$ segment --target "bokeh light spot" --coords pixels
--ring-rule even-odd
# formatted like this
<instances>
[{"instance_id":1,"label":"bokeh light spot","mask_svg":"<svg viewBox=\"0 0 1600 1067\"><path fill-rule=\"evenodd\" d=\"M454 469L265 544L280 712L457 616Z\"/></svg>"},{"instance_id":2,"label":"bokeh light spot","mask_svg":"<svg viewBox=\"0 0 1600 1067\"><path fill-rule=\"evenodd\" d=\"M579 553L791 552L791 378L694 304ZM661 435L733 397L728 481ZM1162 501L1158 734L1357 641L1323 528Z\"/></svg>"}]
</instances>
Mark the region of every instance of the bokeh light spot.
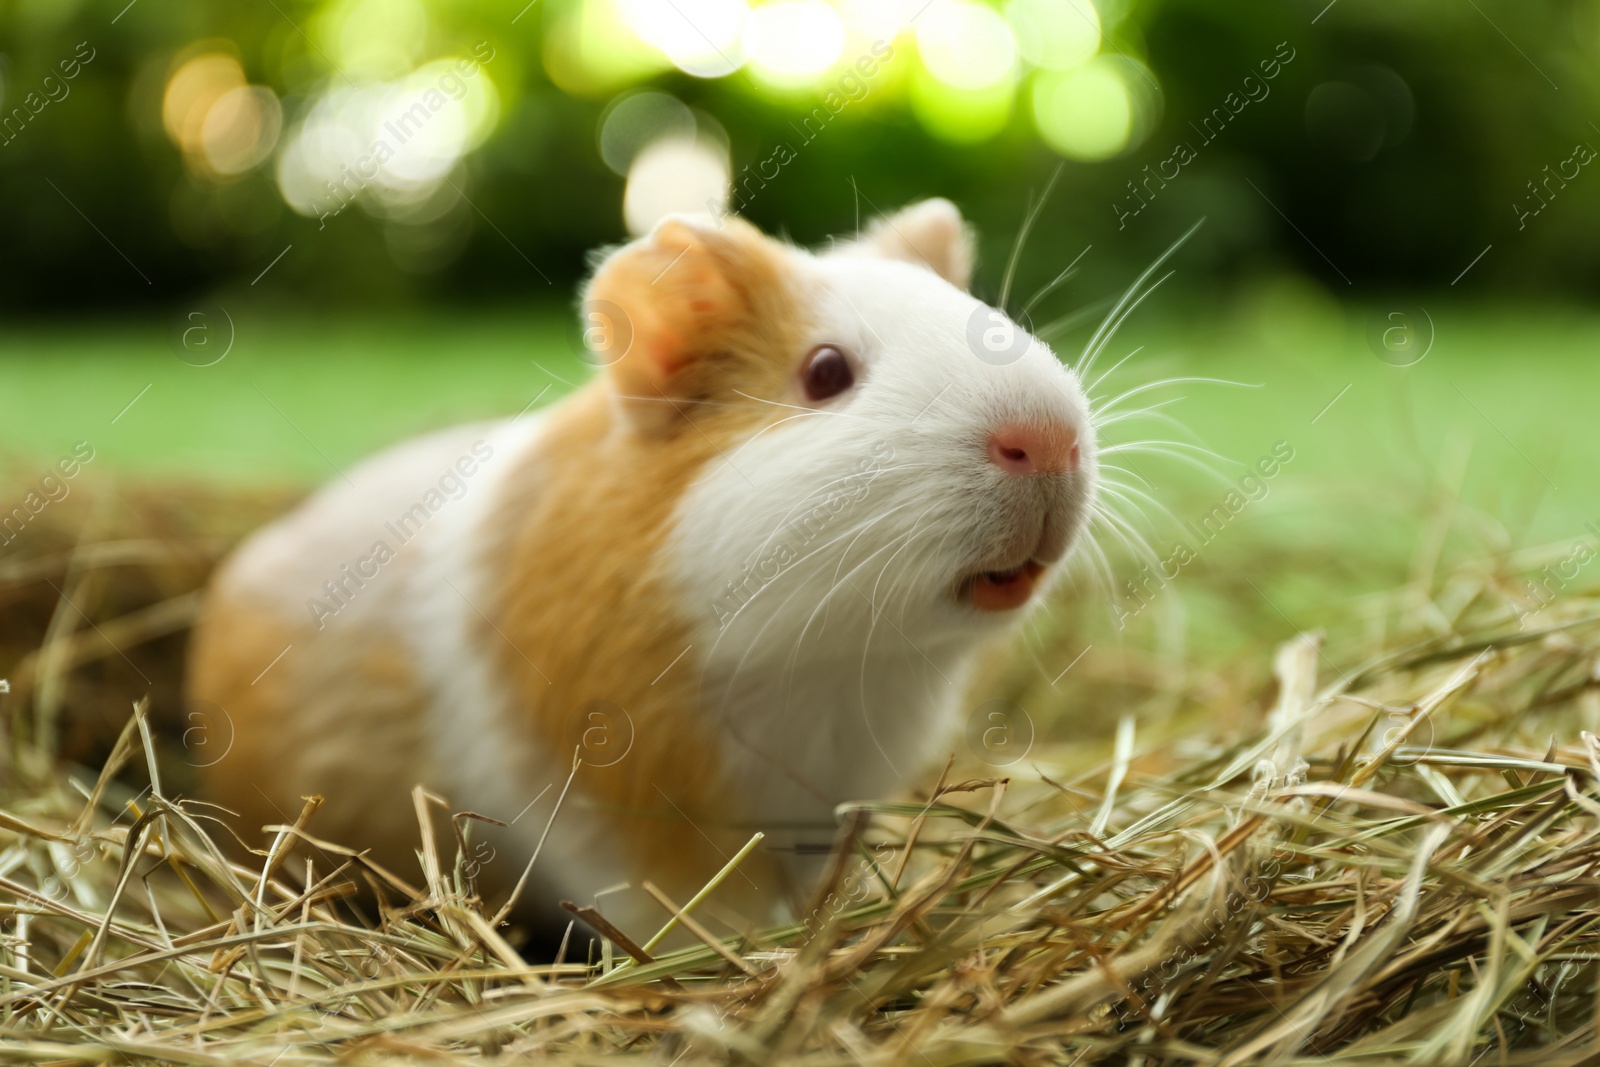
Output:
<instances>
[{"instance_id":1,"label":"bokeh light spot","mask_svg":"<svg viewBox=\"0 0 1600 1067\"><path fill-rule=\"evenodd\" d=\"M1033 99L1035 120L1042 137L1055 151L1069 158L1087 161L1103 160L1114 156L1129 147L1134 127L1134 102L1122 73L1110 63L1097 60L1065 72L1041 72L1034 84Z\"/></svg>"},{"instance_id":2,"label":"bokeh light spot","mask_svg":"<svg viewBox=\"0 0 1600 1067\"><path fill-rule=\"evenodd\" d=\"M1101 24L1098 12L1091 0L1010 0L1006 8L1006 17L1012 27L1021 53L1030 64L1048 69L1063 70L1077 66L1096 55L1101 39Z\"/></svg>"},{"instance_id":3,"label":"bokeh light spot","mask_svg":"<svg viewBox=\"0 0 1600 1067\"><path fill-rule=\"evenodd\" d=\"M500 115L499 94L480 62L451 56L425 65L398 81L350 88L338 84L319 98L291 136L278 164L278 183L284 199L298 213L316 216L338 213L351 202L393 217L418 210L442 190L462 157L483 142L493 130Z\"/></svg>"},{"instance_id":4,"label":"bokeh light spot","mask_svg":"<svg viewBox=\"0 0 1600 1067\"><path fill-rule=\"evenodd\" d=\"M891 42L903 33L911 32L915 27L914 21L927 6L929 0L843 0L844 16L853 34L869 42L881 40Z\"/></svg>"},{"instance_id":5,"label":"bokeh light spot","mask_svg":"<svg viewBox=\"0 0 1600 1067\"><path fill-rule=\"evenodd\" d=\"M244 73L239 61L232 55L216 52L208 52L187 60L171 76L164 91L162 113L164 127L170 139L187 155L199 155L202 147L201 134L206 117L212 106L225 94L246 84Z\"/></svg>"},{"instance_id":6,"label":"bokeh light spot","mask_svg":"<svg viewBox=\"0 0 1600 1067\"><path fill-rule=\"evenodd\" d=\"M238 86L216 100L206 113L201 127L200 140L205 159L213 171L221 175L237 175L251 169L266 159L276 145L281 127L282 113L278 99L271 90L261 86Z\"/></svg>"},{"instance_id":7,"label":"bokeh light spot","mask_svg":"<svg viewBox=\"0 0 1600 1067\"><path fill-rule=\"evenodd\" d=\"M232 178L245 173L268 158L278 141L282 123L282 108L275 93L269 87L248 85L238 58L227 52L207 50L183 62L167 81L162 104L162 122L169 137L182 152L190 173L215 180Z\"/></svg>"},{"instance_id":8,"label":"bokeh light spot","mask_svg":"<svg viewBox=\"0 0 1600 1067\"><path fill-rule=\"evenodd\" d=\"M1009 24L994 9L971 0L935 0L918 20L916 38L923 66L937 79L954 88L973 91L990 89L1011 79L1016 69L1017 51Z\"/></svg>"},{"instance_id":9,"label":"bokeh light spot","mask_svg":"<svg viewBox=\"0 0 1600 1067\"><path fill-rule=\"evenodd\" d=\"M629 171L623 204L624 221L629 232L636 235L647 233L661 218L674 213L707 213L728 202L731 167L726 150L703 139L670 137L652 143L638 153Z\"/></svg>"},{"instance_id":10,"label":"bokeh light spot","mask_svg":"<svg viewBox=\"0 0 1600 1067\"><path fill-rule=\"evenodd\" d=\"M659 49L678 68L696 77L711 78L726 76L738 70L744 63L742 38L750 10L743 0L619 0L619 9L628 26L643 40Z\"/></svg>"},{"instance_id":11,"label":"bokeh light spot","mask_svg":"<svg viewBox=\"0 0 1600 1067\"><path fill-rule=\"evenodd\" d=\"M581 96L606 95L671 67L659 49L641 39L626 19L620 5L623 0L588 0L551 15L545 31L542 52L545 70L554 84L564 92Z\"/></svg>"},{"instance_id":12,"label":"bokeh light spot","mask_svg":"<svg viewBox=\"0 0 1600 1067\"><path fill-rule=\"evenodd\" d=\"M428 24L426 11L418 0L343 0L325 10L316 24L334 63L346 77L393 78L410 69L426 43Z\"/></svg>"},{"instance_id":13,"label":"bokeh light spot","mask_svg":"<svg viewBox=\"0 0 1600 1067\"><path fill-rule=\"evenodd\" d=\"M776 0L755 9L748 21L743 38L744 48L754 73L763 80L778 86L805 85L831 69L843 52L846 36L844 21L834 7L822 0Z\"/></svg>"},{"instance_id":14,"label":"bokeh light spot","mask_svg":"<svg viewBox=\"0 0 1600 1067\"><path fill-rule=\"evenodd\" d=\"M624 94L609 104L600 119L598 141L601 158L615 173L626 176L637 153L647 144L667 137L692 138L696 129L696 120L692 111L673 95L653 90L644 90Z\"/></svg>"}]
</instances>

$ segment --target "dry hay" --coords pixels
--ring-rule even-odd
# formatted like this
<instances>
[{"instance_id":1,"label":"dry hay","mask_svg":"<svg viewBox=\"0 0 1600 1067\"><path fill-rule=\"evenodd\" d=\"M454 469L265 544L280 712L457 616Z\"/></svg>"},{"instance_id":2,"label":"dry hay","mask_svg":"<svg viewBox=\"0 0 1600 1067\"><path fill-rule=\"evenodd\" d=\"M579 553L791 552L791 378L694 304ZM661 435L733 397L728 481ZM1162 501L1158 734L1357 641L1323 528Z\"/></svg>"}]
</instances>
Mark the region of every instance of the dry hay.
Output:
<instances>
[{"instance_id":1,"label":"dry hay","mask_svg":"<svg viewBox=\"0 0 1600 1067\"><path fill-rule=\"evenodd\" d=\"M1126 718L1108 758L1084 767L1081 744L1042 744L1006 778L946 778L916 802L864 804L846 813L832 871L805 923L717 939L715 892L681 922L704 943L652 957L650 930L623 931L592 960L530 966L473 891L469 848L433 846L451 809L419 792L419 869L389 873L315 836L314 803L260 855L235 863L217 812L174 785L153 721L118 697L126 722L104 770L94 775L40 752L41 699L66 713L93 694L65 673L102 660L45 589L42 652L0 662L31 691L0 698L13 721L0 807L0 1061L266 1064L634 1059L663 1065L731 1062L836 1063L1583 1063L1596 1057L1600 744L1587 732L1600 718L1600 599L1571 595L1521 619L1498 570L1466 569L1433 591L1407 590L1379 607L1392 635L1363 663L1304 634L1276 654L1273 685L1207 696L1220 727L1165 740ZM96 569L83 553L113 552L100 543L4 576L9 609L47 573L65 595ZM197 579L146 544L150 602L186 596ZM99 627L131 641L181 630L181 609L162 616L101 616ZM353 891L376 885L388 905L368 922Z\"/></svg>"}]
</instances>

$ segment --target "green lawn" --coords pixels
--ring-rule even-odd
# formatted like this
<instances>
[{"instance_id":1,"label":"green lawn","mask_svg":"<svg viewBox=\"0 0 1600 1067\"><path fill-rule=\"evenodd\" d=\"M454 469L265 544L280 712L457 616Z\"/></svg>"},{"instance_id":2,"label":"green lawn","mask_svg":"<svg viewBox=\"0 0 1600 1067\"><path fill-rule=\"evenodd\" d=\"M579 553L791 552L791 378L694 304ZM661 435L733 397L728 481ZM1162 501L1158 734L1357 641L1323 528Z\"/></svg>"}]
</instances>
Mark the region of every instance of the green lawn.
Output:
<instances>
[{"instance_id":1,"label":"green lawn","mask_svg":"<svg viewBox=\"0 0 1600 1067\"><path fill-rule=\"evenodd\" d=\"M1428 356L1411 367L1395 367L1373 356L1364 333L1373 309L1341 307L1314 291L1281 282L1221 309L1162 294L1145 307L1104 354L1102 367L1144 346L1104 388L1135 385L1164 376L1225 378L1258 384L1257 389L1184 382L1142 395L1140 401L1184 397L1166 410L1224 458L1221 479L1159 457L1128 455L1181 524L1158 518L1145 528L1163 558L1187 521L1203 518L1251 465L1285 441L1295 455L1175 582L1194 594L1189 613L1205 615L1208 596L1249 600L1247 578L1271 604L1248 606L1238 628L1282 633L1313 624L1308 608L1394 585L1405 577L1431 513L1453 499L1455 545L1468 554L1579 538L1600 513L1593 470L1600 456L1592 409L1600 391L1600 315L1568 310L1426 302L1437 335ZM566 308L332 319L237 312L235 347L215 366L193 367L173 357L164 323L69 323L11 331L0 342L0 468L26 482L85 439L97 450L85 479L310 485L386 442L453 421L516 412L532 401L550 403L589 372L569 348ZM1167 428L1121 424L1109 436L1171 435ZM1087 329L1058 346L1074 354Z\"/></svg>"},{"instance_id":2,"label":"green lawn","mask_svg":"<svg viewBox=\"0 0 1600 1067\"><path fill-rule=\"evenodd\" d=\"M235 313L235 344L225 358L212 366L194 366L174 358L164 323L64 324L12 332L0 344L5 387L0 394L0 457L44 465L82 439L95 446L94 473L144 478L193 477L229 484L272 482L313 483L334 476L330 463L343 466L384 443L451 422L518 411L549 385L543 403L567 388L535 365L571 382L586 372L567 347L563 312L548 310L530 314L454 315L321 319Z\"/></svg>"},{"instance_id":3,"label":"green lawn","mask_svg":"<svg viewBox=\"0 0 1600 1067\"><path fill-rule=\"evenodd\" d=\"M516 411L550 385L546 403L587 372L569 350L564 307L522 312L321 319L239 313L233 350L214 367L193 367L173 357L161 322L69 323L9 330L0 341L0 456L46 461L83 438L97 445L100 468L141 475L185 474L226 480L318 480L330 474L325 457L341 464L398 437L457 419ZM1281 438L1296 447L1296 480L1347 481L1378 492L1438 467L1456 444L1472 448L1470 479L1498 493L1481 502L1528 514L1600 517L1585 474L1600 451L1588 413L1600 381L1600 314L1456 305L1431 308L1438 338L1427 358L1405 369L1375 359L1361 334L1366 314L1287 292L1268 293L1225 310L1197 308L1131 322L1100 361L1105 367L1139 344L1147 347L1114 376L1113 383L1137 384L1163 375L1224 377L1261 384L1251 391L1186 383L1144 398L1187 397L1169 410L1223 455L1248 463ZM1311 420L1348 384L1351 389L1313 425Z\"/></svg>"}]
</instances>

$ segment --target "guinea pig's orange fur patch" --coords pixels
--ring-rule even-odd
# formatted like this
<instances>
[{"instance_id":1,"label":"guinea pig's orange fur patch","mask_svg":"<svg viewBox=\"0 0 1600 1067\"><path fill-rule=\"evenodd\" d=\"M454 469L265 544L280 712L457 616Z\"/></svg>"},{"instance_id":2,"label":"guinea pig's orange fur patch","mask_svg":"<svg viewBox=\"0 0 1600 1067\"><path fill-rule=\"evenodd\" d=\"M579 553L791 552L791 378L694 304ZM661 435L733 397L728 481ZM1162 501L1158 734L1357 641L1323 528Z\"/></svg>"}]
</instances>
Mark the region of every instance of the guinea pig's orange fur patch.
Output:
<instances>
[{"instance_id":1,"label":"guinea pig's orange fur patch","mask_svg":"<svg viewBox=\"0 0 1600 1067\"><path fill-rule=\"evenodd\" d=\"M513 717L500 723L508 749L532 747L565 769L585 725L579 717L587 701L606 700L625 710L634 728L631 750L615 765L580 767L568 802L603 814L608 847L680 900L699 889L753 830L729 824L735 808L723 792L718 761L720 728L700 708L696 652L678 604L716 591L673 588L662 558L674 509L704 466L734 452L742 439L793 412L749 397L788 403L806 342L805 298L787 250L732 219L723 229L699 233L675 224L611 257L589 292L624 307L638 334L623 359L548 414L535 445L507 470L476 557L460 565L481 570L495 595L479 601L487 620L469 614L472 637L505 685ZM315 792L328 797L310 830L321 837L366 849L398 873L413 872L417 828L409 793L418 782L448 792L446 770L434 767L429 698L405 651L412 640L403 612L374 612L321 629L274 597L272 574L235 574L225 567L208 597L191 659L190 696L222 706L234 732L231 752L207 771L209 797L240 814L251 845L262 845L257 827L294 820L300 796ZM744 867L763 904L782 890L758 853ZM735 908L751 882L735 876L722 892ZM380 599L397 590L391 583L372 591Z\"/></svg>"},{"instance_id":2,"label":"guinea pig's orange fur patch","mask_svg":"<svg viewBox=\"0 0 1600 1067\"><path fill-rule=\"evenodd\" d=\"M204 763L207 797L241 816L239 830L250 847L264 847L261 826L292 822L299 813L298 798L317 793L327 798L310 831L326 839L371 850L376 859L396 871L409 871L418 842L415 818L374 818L374 812L410 812L412 785L425 780L421 755L426 752L426 708L413 671L400 649L390 642L331 634L324 656L303 656L262 673L262 667L294 642L309 649L309 634L245 603L213 595L206 605L207 625L198 630L188 691L222 709L220 713L204 710L205 745L192 748L197 761Z\"/></svg>"},{"instance_id":3,"label":"guinea pig's orange fur patch","mask_svg":"<svg viewBox=\"0 0 1600 1067\"><path fill-rule=\"evenodd\" d=\"M636 324L650 322L621 363L551 414L539 446L540 458L513 480L491 526L505 532L504 548L494 550L502 595L490 614L504 639L486 624L478 636L515 684L519 706L534 709L531 725L548 751L573 752L574 718L585 702L604 699L622 708L633 724L633 744L628 756L610 767L582 767L574 784L594 804L613 812L623 847L650 877L680 893L698 888L752 831L728 825L729 810L721 789L717 728L702 713L688 623L672 607L684 597L714 596L714 590L676 590L664 573L662 557L672 512L704 465L731 453L745 437L790 412L737 394L786 400L806 341L806 325L782 249L743 223L717 236L718 248L706 258L692 250L660 274L672 246L622 253L600 273L590 293L624 307ZM670 343L674 335L695 337L692 347L640 353L638 344Z\"/></svg>"},{"instance_id":4,"label":"guinea pig's orange fur patch","mask_svg":"<svg viewBox=\"0 0 1600 1067\"><path fill-rule=\"evenodd\" d=\"M191 708L203 721L185 727L205 730L204 746L225 742L227 751L215 759L202 755L207 797L240 816L239 831L248 845L259 846L259 828L270 823L290 821L255 784L274 781L281 772L280 743L272 725L271 709L289 694L279 691L280 679L262 679L257 687L246 683L265 661L254 658L276 641L279 649L290 643L287 628L276 624L270 617L213 591L207 598L203 614L205 625L197 627L186 688L192 699L216 705L221 713L199 704Z\"/></svg>"}]
</instances>

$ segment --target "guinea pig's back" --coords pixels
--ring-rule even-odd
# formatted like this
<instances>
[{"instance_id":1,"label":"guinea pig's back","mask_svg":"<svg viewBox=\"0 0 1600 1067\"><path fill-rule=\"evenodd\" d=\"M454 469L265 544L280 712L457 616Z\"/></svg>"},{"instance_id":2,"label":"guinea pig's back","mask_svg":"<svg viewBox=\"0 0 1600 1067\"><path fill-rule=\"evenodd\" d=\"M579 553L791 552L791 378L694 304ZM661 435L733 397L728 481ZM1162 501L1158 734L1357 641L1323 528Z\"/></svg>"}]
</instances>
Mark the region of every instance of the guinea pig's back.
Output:
<instances>
[{"instance_id":1,"label":"guinea pig's back","mask_svg":"<svg viewBox=\"0 0 1600 1067\"><path fill-rule=\"evenodd\" d=\"M191 648L187 690L191 706L209 722L204 754L208 797L241 815L243 830L293 821L305 796L318 792L328 799L312 828L319 836L361 842L394 862L409 856L417 839L393 813L411 807L404 783L437 781L428 759L427 688L410 650L408 600L429 542L451 537L467 508L461 503L489 479L485 444L496 424L476 424L444 430L400 443L351 467L281 519L252 535L220 567L206 596Z\"/></svg>"}]
</instances>

